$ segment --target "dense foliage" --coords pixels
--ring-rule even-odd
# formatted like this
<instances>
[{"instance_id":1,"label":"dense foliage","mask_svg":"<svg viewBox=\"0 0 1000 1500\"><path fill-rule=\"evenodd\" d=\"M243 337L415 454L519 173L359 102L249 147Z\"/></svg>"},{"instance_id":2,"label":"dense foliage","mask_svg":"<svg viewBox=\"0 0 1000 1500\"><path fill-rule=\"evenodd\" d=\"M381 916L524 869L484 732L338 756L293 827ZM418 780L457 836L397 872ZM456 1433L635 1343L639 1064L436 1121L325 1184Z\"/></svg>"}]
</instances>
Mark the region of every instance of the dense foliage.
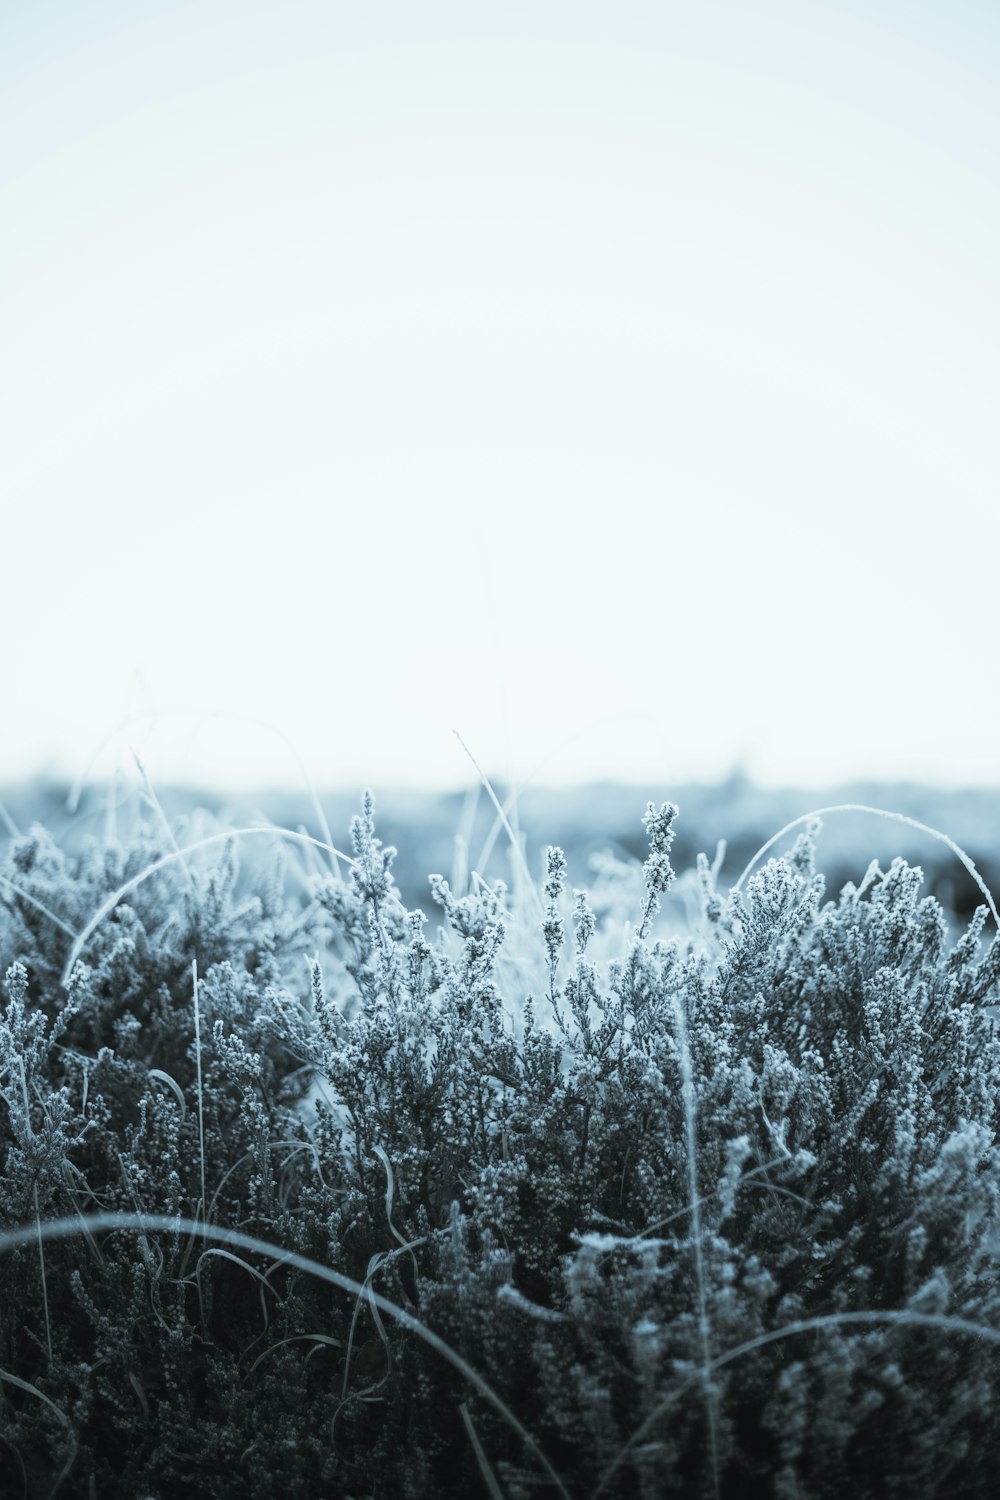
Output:
<instances>
[{"instance_id":1,"label":"dense foliage","mask_svg":"<svg viewBox=\"0 0 1000 1500\"><path fill-rule=\"evenodd\" d=\"M0 1232L28 1226L36 1237L0 1248L0 1490L4 1495L385 1497L553 1494L568 1496L988 1496L1000 1455L999 1041L994 1028L1000 945L984 945L985 908L953 945L942 910L902 860L825 902L812 827L732 893L718 893L706 859L688 880L690 930L658 908L670 886L675 807L648 805L645 866L609 868L591 893L565 891L561 851L549 850L543 885L430 882L441 928L402 907L367 797L352 830L352 857L293 882L278 839L230 840L183 856L157 831L68 857L39 829L11 841L0 877ZM309 1259L358 1284L354 1295L302 1269ZM71 1216L77 1231L42 1239L34 1225ZM153 1215L182 1216L197 1228L143 1229ZM122 1228L89 1229L90 1215L123 1213ZM269 1242L271 1254L251 1253L226 1231ZM444 1359L414 1327L443 1339L457 1359ZM237 853L255 845L256 861L241 873Z\"/></svg>"}]
</instances>

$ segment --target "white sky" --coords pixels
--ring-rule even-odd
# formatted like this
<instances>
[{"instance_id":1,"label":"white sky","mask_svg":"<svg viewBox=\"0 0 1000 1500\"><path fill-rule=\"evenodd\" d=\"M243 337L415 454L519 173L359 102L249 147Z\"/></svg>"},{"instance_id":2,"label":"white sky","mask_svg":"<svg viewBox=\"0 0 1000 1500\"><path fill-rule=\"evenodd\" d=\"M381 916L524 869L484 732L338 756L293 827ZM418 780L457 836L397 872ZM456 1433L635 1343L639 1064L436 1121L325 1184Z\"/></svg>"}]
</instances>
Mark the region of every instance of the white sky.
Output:
<instances>
[{"instance_id":1,"label":"white sky","mask_svg":"<svg viewBox=\"0 0 1000 1500\"><path fill-rule=\"evenodd\" d=\"M424 3L420 0L154 0L148 4L5 0L0 10L0 782L47 768L78 773L101 744L98 771L135 745L155 781L295 782L294 748L318 783L461 784L470 772L453 727L494 773L558 782L609 776L659 783L722 775L738 762L765 781L819 782L864 774L1000 782L1000 715L996 661L1000 375L1000 9L990 0L604 0Z\"/></svg>"}]
</instances>

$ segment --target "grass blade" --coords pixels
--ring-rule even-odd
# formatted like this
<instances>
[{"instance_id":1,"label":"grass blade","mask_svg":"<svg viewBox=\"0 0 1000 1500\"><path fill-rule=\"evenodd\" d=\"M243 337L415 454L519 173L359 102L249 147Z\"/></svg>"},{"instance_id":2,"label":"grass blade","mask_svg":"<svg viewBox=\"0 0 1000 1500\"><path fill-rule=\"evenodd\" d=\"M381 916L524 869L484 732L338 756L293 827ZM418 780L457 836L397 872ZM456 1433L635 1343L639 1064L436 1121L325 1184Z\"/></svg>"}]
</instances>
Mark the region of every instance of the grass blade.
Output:
<instances>
[{"instance_id":1,"label":"grass blade","mask_svg":"<svg viewBox=\"0 0 1000 1500\"><path fill-rule=\"evenodd\" d=\"M458 1352L413 1314L389 1300L380 1293L297 1252L283 1250L280 1246L236 1230L225 1230L182 1216L104 1212L85 1218L91 1233L136 1231L190 1234L197 1238L269 1258L281 1255L287 1264L358 1298L366 1298L449 1363L500 1416L540 1465L562 1500L571 1500L568 1489L530 1432L525 1428L511 1408ZM37 1228L38 1236L45 1241L71 1238L81 1232L79 1218L68 1217L42 1222ZM30 1225L0 1232L0 1254L30 1242L36 1235L36 1225Z\"/></svg>"}]
</instances>

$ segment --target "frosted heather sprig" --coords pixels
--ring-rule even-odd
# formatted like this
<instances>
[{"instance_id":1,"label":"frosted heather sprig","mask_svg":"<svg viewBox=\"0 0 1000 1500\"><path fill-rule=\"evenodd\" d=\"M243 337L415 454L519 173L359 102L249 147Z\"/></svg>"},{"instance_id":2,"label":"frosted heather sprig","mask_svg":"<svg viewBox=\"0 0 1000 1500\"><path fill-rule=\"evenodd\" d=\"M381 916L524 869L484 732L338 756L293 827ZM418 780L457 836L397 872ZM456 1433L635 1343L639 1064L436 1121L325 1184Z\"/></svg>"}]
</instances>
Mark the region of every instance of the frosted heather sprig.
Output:
<instances>
[{"instance_id":1,"label":"frosted heather sprig","mask_svg":"<svg viewBox=\"0 0 1000 1500\"><path fill-rule=\"evenodd\" d=\"M578 962L584 958L589 942L596 930L597 920L594 912L590 905L586 890L574 889L574 900L573 919L575 931L575 945Z\"/></svg>"},{"instance_id":2,"label":"frosted heather sprig","mask_svg":"<svg viewBox=\"0 0 1000 1500\"><path fill-rule=\"evenodd\" d=\"M550 845L546 851L546 878L544 886L545 904L543 924L543 933L548 959L550 979L550 999L555 1000L555 980L560 954L565 940L565 930L558 904L565 885L566 858L561 848Z\"/></svg>"},{"instance_id":3,"label":"frosted heather sprig","mask_svg":"<svg viewBox=\"0 0 1000 1500\"><path fill-rule=\"evenodd\" d=\"M673 824L679 812L678 806L670 802L664 802L658 811L653 801L649 801L642 822L646 830L650 853L643 867L643 877L647 893L643 904L642 919L638 934L640 938L644 937L651 916L660 909L660 896L668 890L675 878L669 858L669 852L675 836Z\"/></svg>"},{"instance_id":4,"label":"frosted heather sprig","mask_svg":"<svg viewBox=\"0 0 1000 1500\"><path fill-rule=\"evenodd\" d=\"M375 801L371 791L366 789L362 801L362 812L352 820L350 832L356 866L351 873L353 882L359 895L377 909L393 892L394 884L390 871L397 852L393 846L383 846L381 840L376 837L374 813Z\"/></svg>"}]
</instances>

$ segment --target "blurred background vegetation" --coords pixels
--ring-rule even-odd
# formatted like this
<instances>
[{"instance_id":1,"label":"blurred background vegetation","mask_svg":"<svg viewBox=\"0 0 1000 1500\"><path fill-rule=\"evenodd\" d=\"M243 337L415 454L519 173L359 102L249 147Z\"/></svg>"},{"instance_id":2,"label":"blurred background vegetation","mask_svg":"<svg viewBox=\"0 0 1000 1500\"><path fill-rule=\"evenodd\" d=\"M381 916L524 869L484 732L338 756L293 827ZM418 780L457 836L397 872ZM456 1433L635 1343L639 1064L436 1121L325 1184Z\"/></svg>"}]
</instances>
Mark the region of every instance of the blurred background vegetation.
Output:
<instances>
[{"instance_id":1,"label":"blurred background vegetation","mask_svg":"<svg viewBox=\"0 0 1000 1500\"><path fill-rule=\"evenodd\" d=\"M673 861L679 873L691 868L699 851L714 860L720 840L726 840L719 884L731 884L762 845L789 822L815 809L856 803L903 814L946 834L969 855L992 890L1000 886L1000 789L933 787L910 783L857 782L832 788L760 788L739 772L719 784L639 787L610 782L569 789L527 788L514 795L500 783L493 788L510 828L504 827L488 792L479 784L449 793L375 787L380 836L398 850L393 872L406 905L432 911L427 875L439 872L463 889L472 870L487 878L512 878L511 832L521 841L529 871L540 879L545 845L558 844L567 855L569 884L592 885L608 861L641 862L646 848L641 819L647 800L676 802L680 807ZM917 829L859 812L837 812L824 816L817 861L827 879L827 896L835 896L847 881L859 882L873 858L885 869L896 855L924 869L924 894L933 893L951 915L964 921L983 899L971 877L947 846ZM152 789L136 771L115 785L76 788L51 780L37 780L0 790L0 841L39 823L69 852L89 838L124 835L140 821L148 824ZM206 788L156 787L154 796L182 845L222 823L241 826L266 822L324 837L320 809L336 845L346 849L348 828L363 789L311 792L272 788L228 797ZM773 851L779 854L792 840L792 834Z\"/></svg>"}]
</instances>

